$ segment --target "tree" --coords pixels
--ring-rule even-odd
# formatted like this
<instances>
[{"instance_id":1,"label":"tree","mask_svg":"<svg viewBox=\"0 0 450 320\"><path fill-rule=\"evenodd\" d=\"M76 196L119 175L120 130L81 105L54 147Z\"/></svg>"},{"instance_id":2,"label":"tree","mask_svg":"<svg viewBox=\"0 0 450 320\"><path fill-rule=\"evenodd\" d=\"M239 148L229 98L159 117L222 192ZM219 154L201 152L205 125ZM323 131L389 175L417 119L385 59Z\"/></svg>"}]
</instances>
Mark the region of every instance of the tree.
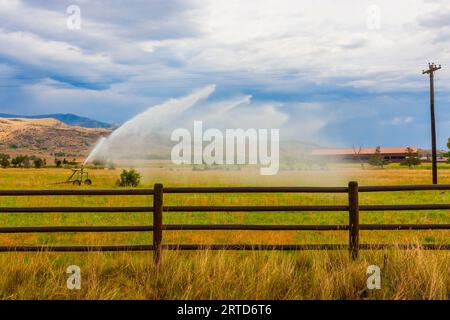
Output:
<instances>
[{"instance_id":1,"label":"tree","mask_svg":"<svg viewBox=\"0 0 450 320\"><path fill-rule=\"evenodd\" d=\"M414 152L412 148L408 147L406 149L406 153L407 153L404 160L401 163L401 165L407 166L410 168L413 166L419 165L421 163L418 152Z\"/></svg>"},{"instance_id":2,"label":"tree","mask_svg":"<svg viewBox=\"0 0 450 320\"><path fill-rule=\"evenodd\" d=\"M11 160L11 164L15 167L22 167L29 168L31 165L30 158L27 156L19 155Z\"/></svg>"},{"instance_id":3,"label":"tree","mask_svg":"<svg viewBox=\"0 0 450 320\"><path fill-rule=\"evenodd\" d=\"M447 146L449 150L449 152L444 155L447 157L447 162L450 163L450 138L448 138Z\"/></svg>"},{"instance_id":4,"label":"tree","mask_svg":"<svg viewBox=\"0 0 450 320\"><path fill-rule=\"evenodd\" d=\"M13 158L11 161L12 166L14 167L18 167L20 165L20 161L21 162L19 157L15 157L17 158Z\"/></svg>"},{"instance_id":5,"label":"tree","mask_svg":"<svg viewBox=\"0 0 450 320\"><path fill-rule=\"evenodd\" d=\"M364 165L364 161L362 159L361 155L362 147L360 146L357 152L354 146L353 147L353 151L357 158L360 163L361 169L365 169Z\"/></svg>"},{"instance_id":6,"label":"tree","mask_svg":"<svg viewBox=\"0 0 450 320\"><path fill-rule=\"evenodd\" d=\"M21 164L24 168L30 168L31 166L31 162L29 157L27 156L23 156L23 158Z\"/></svg>"},{"instance_id":7,"label":"tree","mask_svg":"<svg viewBox=\"0 0 450 320\"><path fill-rule=\"evenodd\" d=\"M138 172L133 169L128 170L130 171L124 170L123 170L120 176L119 180L117 180L116 184L121 187L136 187L139 185L141 176Z\"/></svg>"},{"instance_id":8,"label":"tree","mask_svg":"<svg viewBox=\"0 0 450 320\"><path fill-rule=\"evenodd\" d=\"M35 158L33 161L34 167L38 169L44 167L46 163L45 159L39 158Z\"/></svg>"},{"instance_id":9,"label":"tree","mask_svg":"<svg viewBox=\"0 0 450 320\"><path fill-rule=\"evenodd\" d=\"M59 159L55 158L54 161L55 164L57 168L60 168L62 165L62 161Z\"/></svg>"},{"instance_id":10,"label":"tree","mask_svg":"<svg viewBox=\"0 0 450 320\"><path fill-rule=\"evenodd\" d=\"M369 164L373 166L377 166L381 168L384 168L384 164L385 166L388 162L381 153L380 148L381 150L380 146L378 146L375 151L373 155L371 156L369 160Z\"/></svg>"},{"instance_id":11,"label":"tree","mask_svg":"<svg viewBox=\"0 0 450 320\"><path fill-rule=\"evenodd\" d=\"M8 168L10 165L10 160L9 162L10 156L6 154L0 153L0 166L3 168Z\"/></svg>"}]
</instances>

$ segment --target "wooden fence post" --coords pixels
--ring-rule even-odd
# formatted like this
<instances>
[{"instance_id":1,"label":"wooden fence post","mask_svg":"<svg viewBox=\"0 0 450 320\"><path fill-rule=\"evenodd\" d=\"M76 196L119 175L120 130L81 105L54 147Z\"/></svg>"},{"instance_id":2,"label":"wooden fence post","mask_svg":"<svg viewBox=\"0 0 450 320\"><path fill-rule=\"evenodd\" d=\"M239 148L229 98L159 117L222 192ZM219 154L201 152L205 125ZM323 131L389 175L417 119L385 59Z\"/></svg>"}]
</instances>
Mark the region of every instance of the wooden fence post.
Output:
<instances>
[{"instance_id":1,"label":"wooden fence post","mask_svg":"<svg viewBox=\"0 0 450 320\"><path fill-rule=\"evenodd\" d=\"M348 185L349 214L349 248L350 254L353 260L355 260L358 258L359 248L359 204L358 183L354 181L350 181Z\"/></svg>"},{"instance_id":2,"label":"wooden fence post","mask_svg":"<svg viewBox=\"0 0 450 320\"><path fill-rule=\"evenodd\" d=\"M161 252L162 246L161 248L162 238L162 222L163 200L163 184L154 184L153 208L153 236L154 256L154 260L155 264L158 264L161 258Z\"/></svg>"}]
</instances>

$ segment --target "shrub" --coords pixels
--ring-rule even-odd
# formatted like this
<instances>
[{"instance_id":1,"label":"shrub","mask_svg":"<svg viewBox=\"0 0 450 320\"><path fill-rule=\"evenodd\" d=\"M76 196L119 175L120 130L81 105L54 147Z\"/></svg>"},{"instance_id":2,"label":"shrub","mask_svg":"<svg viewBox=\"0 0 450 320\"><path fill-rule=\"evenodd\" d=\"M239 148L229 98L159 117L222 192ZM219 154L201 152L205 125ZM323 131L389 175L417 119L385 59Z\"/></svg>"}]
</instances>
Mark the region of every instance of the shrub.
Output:
<instances>
[{"instance_id":1,"label":"shrub","mask_svg":"<svg viewBox=\"0 0 450 320\"><path fill-rule=\"evenodd\" d=\"M418 153L413 151L410 147L407 147L406 149L406 153L407 153L404 160L400 163L402 164L400 165L407 166L410 168L413 166L419 165L421 162Z\"/></svg>"},{"instance_id":2,"label":"shrub","mask_svg":"<svg viewBox=\"0 0 450 320\"><path fill-rule=\"evenodd\" d=\"M46 165L46 163L45 159L39 158L35 158L33 161L34 167L37 168L41 168Z\"/></svg>"},{"instance_id":3,"label":"shrub","mask_svg":"<svg viewBox=\"0 0 450 320\"><path fill-rule=\"evenodd\" d=\"M11 161L12 166L14 167L18 167L20 163L19 158L20 157L15 157L17 158L13 158Z\"/></svg>"},{"instance_id":4,"label":"shrub","mask_svg":"<svg viewBox=\"0 0 450 320\"><path fill-rule=\"evenodd\" d=\"M130 171L124 170L123 170L120 176L119 180L117 180L116 184L121 187L136 187L139 185L141 176L138 172L133 169L128 170Z\"/></svg>"},{"instance_id":5,"label":"shrub","mask_svg":"<svg viewBox=\"0 0 450 320\"><path fill-rule=\"evenodd\" d=\"M29 168L31 165L30 159L28 156L24 156L20 155L11 160L11 164L15 167L22 167Z\"/></svg>"},{"instance_id":6,"label":"shrub","mask_svg":"<svg viewBox=\"0 0 450 320\"><path fill-rule=\"evenodd\" d=\"M448 152L443 156L447 157L447 163L450 163L450 138L448 138L447 146L449 150L449 152Z\"/></svg>"},{"instance_id":7,"label":"shrub","mask_svg":"<svg viewBox=\"0 0 450 320\"><path fill-rule=\"evenodd\" d=\"M5 156L0 155L0 166L3 168L8 168L10 166L9 155L3 155Z\"/></svg>"},{"instance_id":8,"label":"shrub","mask_svg":"<svg viewBox=\"0 0 450 320\"><path fill-rule=\"evenodd\" d=\"M383 169L384 165L388 164L388 162L381 153L380 149L382 149L378 146L375 151L374 154L372 154L369 160L369 164L373 166L377 166Z\"/></svg>"},{"instance_id":9,"label":"shrub","mask_svg":"<svg viewBox=\"0 0 450 320\"><path fill-rule=\"evenodd\" d=\"M104 167L106 163L107 162L103 159L96 159L92 162L94 166L99 167Z\"/></svg>"},{"instance_id":10,"label":"shrub","mask_svg":"<svg viewBox=\"0 0 450 320\"><path fill-rule=\"evenodd\" d=\"M55 162L56 167L59 168L62 166L62 161L58 159L55 158L54 162Z\"/></svg>"},{"instance_id":11,"label":"shrub","mask_svg":"<svg viewBox=\"0 0 450 320\"><path fill-rule=\"evenodd\" d=\"M107 168L110 170L114 170L116 167L113 161L108 161L107 164Z\"/></svg>"},{"instance_id":12,"label":"shrub","mask_svg":"<svg viewBox=\"0 0 450 320\"><path fill-rule=\"evenodd\" d=\"M24 156L22 163L22 166L25 168L29 168L33 165L32 164L29 157L28 156Z\"/></svg>"}]
</instances>

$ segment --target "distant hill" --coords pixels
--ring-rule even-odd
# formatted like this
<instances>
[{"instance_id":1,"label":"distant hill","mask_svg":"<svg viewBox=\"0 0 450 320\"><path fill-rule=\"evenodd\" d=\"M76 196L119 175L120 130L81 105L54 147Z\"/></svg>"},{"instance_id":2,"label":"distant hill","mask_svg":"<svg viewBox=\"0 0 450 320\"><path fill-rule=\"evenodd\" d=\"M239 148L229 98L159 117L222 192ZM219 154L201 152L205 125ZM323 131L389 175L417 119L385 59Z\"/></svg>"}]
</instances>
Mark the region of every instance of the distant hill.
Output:
<instances>
[{"instance_id":1,"label":"distant hill","mask_svg":"<svg viewBox=\"0 0 450 320\"><path fill-rule=\"evenodd\" d=\"M111 129L101 128L85 128L78 126L70 126L52 118L44 119L6 118L0 118L0 153L4 153L12 155L31 155L42 156L50 160L54 157L83 158L88 155L90 150L101 137L106 137L111 133Z\"/></svg>"},{"instance_id":2,"label":"distant hill","mask_svg":"<svg viewBox=\"0 0 450 320\"><path fill-rule=\"evenodd\" d=\"M74 114L54 114L38 115L26 116L20 115L6 114L0 113L0 118L14 118L37 119L41 119L52 118L60 121L68 125L73 126L78 126L86 128L111 128L112 126L111 124L91 119L86 117L82 117Z\"/></svg>"}]
</instances>

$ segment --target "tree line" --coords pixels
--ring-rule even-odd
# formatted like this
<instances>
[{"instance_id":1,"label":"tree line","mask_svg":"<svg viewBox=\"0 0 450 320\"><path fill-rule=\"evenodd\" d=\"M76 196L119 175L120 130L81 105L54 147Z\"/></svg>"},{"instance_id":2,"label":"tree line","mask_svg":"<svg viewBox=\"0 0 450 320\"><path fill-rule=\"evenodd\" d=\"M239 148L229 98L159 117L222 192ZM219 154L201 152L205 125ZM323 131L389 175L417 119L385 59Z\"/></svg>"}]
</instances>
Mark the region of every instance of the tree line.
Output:
<instances>
[{"instance_id":1,"label":"tree line","mask_svg":"<svg viewBox=\"0 0 450 320\"><path fill-rule=\"evenodd\" d=\"M13 167L16 168L30 168L32 167L37 168L41 168L45 166L46 166L46 160L43 158L38 157L33 155L31 156L27 156L21 155L14 157L9 156L11 155L0 153L0 166L3 168Z\"/></svg>"},{"instance_id":2,"label":"tree line","mask_svg":"<svg viewBox=\"0 0 450 320\"><path fill-rule=\"evenodd\" d=\"M47 166L47 162L45 158L38 157L34 155L29 156L27 155L20 155L13 157L7 154L0 153L0 167L5 168L13 167L14 168L41 168ZM75 159L71 160L55 158L54 161L54 165L58 168L65 166L73 166L78 164Z\"/></svg>"},{"instance_id":3,"label":"tree line","mask_svg":"<svg viewBox=\"0 0 450 320\"><path fill-rule=\"evenodd\" d=\"M406 153L405 157L400 163L400 165L407 166L410 168L417 165L421 164L421 162L419 154L409 147L405 149ZM369 159L369 164L376 167L384 168L385 165L389 164L389 160L384 157L381 153L380 147L378 146L375 150L374 155L373 153Z\"/></svg>"}]
</instances>

